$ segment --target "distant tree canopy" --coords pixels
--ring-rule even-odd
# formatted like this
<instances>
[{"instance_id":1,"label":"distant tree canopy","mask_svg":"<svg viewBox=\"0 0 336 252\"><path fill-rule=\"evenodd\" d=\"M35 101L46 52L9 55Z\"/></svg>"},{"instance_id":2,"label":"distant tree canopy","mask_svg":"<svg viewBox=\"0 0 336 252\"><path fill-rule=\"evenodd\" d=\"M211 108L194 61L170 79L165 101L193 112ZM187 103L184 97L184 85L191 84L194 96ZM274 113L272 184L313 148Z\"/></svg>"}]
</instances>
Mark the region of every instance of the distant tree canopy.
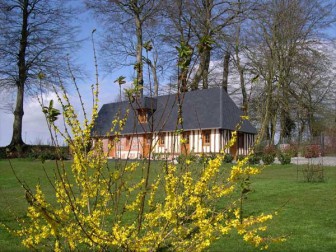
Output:
<instances>
[{"instance_id":1,"label":"distant tree canopy","mask_svg":"<svg viewBox=\"0 0 336 252\"><path fill-rule=\"evenodd\" d=\"M331 107L330 101L336 96L331 90L335 87L334 74L327 50L322 49L332 45L323 33L335 20L335 2L318 0L225 0L183 0L151 1L137 0L103 1L99 2L88 0L86 5L94 11L107 28L101 45L107 66L134 66L137 84L144 88L144 92L149 93L152 89L150 80L144 80L146 71L154 76L155 95L165 90L165 86L158 84L168 82L177 90L184 92L201 88L209 88L213 86L221 86L230 93L238 97L244 111L254 120L261 130L260 134L270 143L274 143L276 131L280 133L280 140L284 142L294 137L301 140L307 131L309 136L317 133L315 120ZM151 60L145 47L146 41L151 43Z\"/></svg>"}]
</instances>

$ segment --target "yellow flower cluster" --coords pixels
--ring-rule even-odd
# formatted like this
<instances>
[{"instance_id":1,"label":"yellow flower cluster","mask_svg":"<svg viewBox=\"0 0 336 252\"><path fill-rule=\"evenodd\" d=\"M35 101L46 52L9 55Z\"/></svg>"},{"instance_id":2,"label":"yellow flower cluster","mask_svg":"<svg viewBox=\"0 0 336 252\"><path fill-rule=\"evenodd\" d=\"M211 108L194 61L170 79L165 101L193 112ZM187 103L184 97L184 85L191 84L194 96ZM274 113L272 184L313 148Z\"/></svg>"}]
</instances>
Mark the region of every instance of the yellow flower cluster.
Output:
<instances>
[{"instance_id":1,"label":"yellow flower cluster","mask_svg":"<svg viewBox=\"0 0 336 252\"><path fill-rule=\"evenodd\" d=\"M137 162L128 162L113 168L104 153L101 140L96 141L95 145L89 149L92 129L97 115L98 104L94 104L91 120L86 120L83 125L80 124L66 94L64 96L63 115L71 132L62 133L67 140L73 156L73 161L70 169L66 168L64 163L59 162L54 185L56 199L48 203L41 188L37 186L35 192L29 192L28 222L21 222L21 228L15 233L22 238L23 245L38 250L52 247L55 251L92 250L156 251L162 249L174 251L202 251L208 248L213 241L235 229L246 241L262 248L266 248L271 240L262 237L259 233L266 230L265 222L271 219L272 215L251 216L242 218L240 209L233 193L241 188L249 176L259 173L259 169L247 165L247 158L240 161L230 169L229 174L225 177L222 165L224 154L220 154L201 168L192 167L192 158L186 158L186 166L167 163L162 164L162 170L151 172L152 167L147 163L142 165ZM113 121L111 133L118 136L124 127L127 117L120 119L116 117ZM237 132L234 132L229 144L233 144L237 138ZM56 125L52 124L56 132L60 132ZM93 92L98 96L98 91Z\"/></svg>"}]
</instances>

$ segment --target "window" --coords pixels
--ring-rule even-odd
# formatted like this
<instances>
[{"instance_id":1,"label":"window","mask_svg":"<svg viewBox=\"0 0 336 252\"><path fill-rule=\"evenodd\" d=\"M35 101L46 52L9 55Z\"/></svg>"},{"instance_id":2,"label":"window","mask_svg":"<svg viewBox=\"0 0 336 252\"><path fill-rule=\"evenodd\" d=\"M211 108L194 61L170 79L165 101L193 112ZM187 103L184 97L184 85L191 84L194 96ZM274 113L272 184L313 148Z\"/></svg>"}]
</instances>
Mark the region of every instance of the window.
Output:
<instances>
[{"instance_id":1,"label":"window","mask_svg":"<svg viewBox=\"0 0 336 252\"><path fill-rule=\"evenodd\" d=\"M205 130L207 131L203 131L202 134L202 141L203 145L210 145L211 139L211 131L209 130Z\"/></svg>"},{"instance_id":2,"label":"window","mask_svg":"<svg viewBox=\"0 0 336 252\"><path fill-rule=\"evenodd\" d=\"M165 135L166 134L162 133L160 134L159 134L158 138L158 142L159 146L164 146L165 144Z\"/></svg>"},{"instance_id":3,"label":"window","mask_svg":"<svg viewBox=\"0 0 336 252\"><path fill-rule=\"evenodd\" d=\"M138 121L141 123L147 123L147 111L142 109L140 110L138 110Z\"/></svg>"}]
</instances>

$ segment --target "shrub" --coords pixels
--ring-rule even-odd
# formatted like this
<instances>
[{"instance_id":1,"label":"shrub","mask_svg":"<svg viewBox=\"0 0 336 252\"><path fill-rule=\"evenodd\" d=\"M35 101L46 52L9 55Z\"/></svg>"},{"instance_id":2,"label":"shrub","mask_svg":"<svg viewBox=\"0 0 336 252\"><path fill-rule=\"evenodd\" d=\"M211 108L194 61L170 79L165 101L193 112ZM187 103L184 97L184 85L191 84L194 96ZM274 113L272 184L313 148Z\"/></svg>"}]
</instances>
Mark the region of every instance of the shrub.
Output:
<instances>
[{"instance_id":1,"label":"shrub","mask_svg":"<svg viewBox=\"0 0 336 252\"><path fill-rule=\"evenodd\" d=\"M298 156L298 152L299 148L298 145L294 144L292 144L290 145L288 151L286 148L286 152L290 154L291 157L296 157Z\"/></svg>"},{"instance_id":2,"label":"shrub","mask_svg":"<svg viewBox=\"0 0 336 252\"><path fill-rule=\"evenodd\" d=\"M183 154L180 154L176 159L179 164L183 164L184 163L188 160L188 162L194 162L196 161L198 157L195 154L191 153L187 155Z\"/></svg>"},{"instance_id":3,"label":"shrub","mask_svg":"<svg viewBox=\"0 0 336 252\"><path fill-rule=\"evenodd\" d=\"M274 145L270 145L265 147L262 155L262 160L265 165L268 165L273 163L275 159L276 153L276 149Z\"/></svg>"},{"instance_id":4,"label":"shrub","mask_svg":"<svg viewBox=\"0 0 336 252\"><path fill-rule=\"evenodd\" d=\"M280 150L279 150L277 155L278 159L282 165L289 164L290 164L291 160L291 157L295 156L297 149L294 145L290 145L288 144L286 145L280 145Z\"/></svg>"},{"instance_id":5,"label":"shrub","mask_svg":"<svg viewBox=\"0 0 336 252\"><path fill-rule=\"evenodd\" d=\"M42 161L49 160L58 160L63 159L61 160L66 160L70 158L68 147L62 146L57 147L53 146L45 145L23 145L25 146L19 148L15 147L10 149L5 148L0 148L0 159L7 158L22 158L37 159L41 159Z\"/></svg>"},{"instance_id":6,"label":"shrub","mask_svg":"<svg viewBox=\"0 0 336 252\"><path fill-rule=\"evenodd\" d=\"M244 159L245 157L245 155L238 155L237 160L238 161L240 161Z\"/></svg>"},{"instance_id":7,"label":"shrub","mask_svg":"<svg viewBox=\"0 0 336 252\"><path fill-rule=\"evenodd\" d=\"M265 147L263 151L263 154L271 155L276 156L277 149L276 148L274 145L269 145Z\"/></svg>"},{"instance_id":8,"label":"shrub","mask_svg":"<svg viewBox=\"0 0 336 252\"><path fill-rule=\"evenodd\" d=\"M304 149L304 157L307 158L314 158L319 157L321 152L320 150L320 146L318 145L307 145Z\"/></svg>"},{"instance_id":9,"label":"shrub","mask_svg":"<svg viewBox=\"0 0 336 252\"><path fill-rule=\"evenodd\" d=\"M261 157L259 156L261 155L256 154L252 154L249 156L248 163L252 165L259 164L260 164Z\"/></svg>"},{"instance_id":10,"label":"shrub","mask_svg":"<svg viewBox=\"0 0 336 252\"><path fill-rule=\"evenodd\" d=\"M31 145L33 146L29 146L28 150L25 152L24 157L26 158L35 159L39 159L43 162L46 160L65 160L69 159L69 152L67 147L59 147L44 145Z\"/></svg>"},{"instance_id":11,"label":"shrub","mask_svg":"<svg viewBox=\"0 0 336 252\"><path fill-rule=\"evenodd\" d=\"M94 122L98 114L98 79L94 91L94 103L90 122L80 123L64 89L62 87L64 100L62 104L64 120L72 133L71 137L67 131L62 133L70 147L74 158L70 169L65 170L62 163L56 167L57 175L54 182L50 181L56 197L49 198L45 195L39 183L33 191L28 186L23 186L28 204L28 212L24 219L19 219L19 229L12 233L19 236L26 247L39 251L45 248L56 251L167 251L202 251L208 249L212 241L234 229L242 236L243 240L262 248L267 248L270 242L283 240L281 238L263 237L260 233L266 229L265 222L273 216L262 214L250 216L243 215L242 203L244 198L243 193L249 190L251 176L260 173L259 168L246 167L244 162L239 162L230 169L228 179L223 179L221 169L223 155L200 156L206 164L200 169L187 169L183 166L170 163L162 166L153 177L151 163L125 162L114 168L110 166L104 153L102 140L98 139L92 149L86 151L91 138ZM50 106L43 109L54 133L61 131L55 123L60 112L52 106L52 101ZM114 134L120 134L127 119L127 114L123 119L113 119L111 133L117 124L120 128ZM177 160L188 165L195 156L180 155ZM242 191L239 202L236 194L237 190ZM47 158L52 158L47 151L42 153ZM220 202L227 202L224 206L217 207Z\"/></svg>"},{"instance_id":12,"label":"shrub","mask_svg":"<svg viewBox=\"0 0 336 252\"><path fill-rule=\"evenodd\" d=\"M289 153L283 152L279 152L278 157L279 160L282 165L289 164L290 164L291 160L291 155Z\"/></svg>"},{"instance_id":13,"label":"shrub","mask_svg":"<svg viewBox=\"0 0 336 252\"><path fill-rule=\"evenodd\" d=\"M323 166L320 164L309 164L303 168L303 175L306 182L323 182L324 180L324 173Z\"/></svg>"},{"instance_id":14,"label":"shrub","mask_svg":"<svg viewBox=\"0 0 336 252\"><path fill-rule=\"evenodd\" d=\"M233 160L233 156L229 153L225 153L223 161L226 163L231 163Z\"/></svg>"},{"instance_id":15,"label":"shrub","mask_svg":"<svg viewBox=\"0 0 336 252\"><path fill-rule=\"evenodd\" d=\"M208 163L208 159L207 154L206 156L203 152L199 157L198 155L197 162L201 164L205 164Z\"/></svg>"},{"instance_id":16,"label":"shrub","mask_svg":"<svg viewBox=\"0 0 336 252\"><path fill-rule=\"evenodd\" d=\"M185 156L187 155L181 154L176 158L176 159L179 164L184 163L185 162L187 157Z\"/></svg>"},{"instance_id":17,"label":"shrub","mask_svg":"<svg viewBox=\"0 0 336 252\"><path fill-rule=\"evenodd\" d=\"M265 165L269 165L273 163L274 163L275 157L274 155L266 154L265 153L262 157L262 160Z\"/></svg>"},{"instance_id":18,"label":"shrub","mask_svg":"<svg viewBox=\"0 0 336 252\"><path fill-rule=\"evenodd\" d=\"M4 159L8 157L7 156L6 152L7 152L5 147L1 147L0 150L0 159Z\"/></svg>"},{"instance_id":19,"label":"shrub","mask_svg":"<svg viewBox=\"0 0 336 252\"><path fill-rule=\"evenodd\" d=\"M153 153L152 156L153 160L161 160L162 158L162 153Z\"/></svg>"}]
</instances>

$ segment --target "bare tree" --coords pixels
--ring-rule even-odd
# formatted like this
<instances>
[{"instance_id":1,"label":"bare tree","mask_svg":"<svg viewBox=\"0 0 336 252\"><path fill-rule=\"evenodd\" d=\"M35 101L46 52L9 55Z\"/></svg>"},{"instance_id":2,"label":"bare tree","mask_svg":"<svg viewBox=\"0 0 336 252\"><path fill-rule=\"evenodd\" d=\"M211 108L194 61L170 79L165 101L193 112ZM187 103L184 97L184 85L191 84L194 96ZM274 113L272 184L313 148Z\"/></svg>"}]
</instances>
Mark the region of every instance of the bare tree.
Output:
<instances>
[{"instance_id":1,"label":"bare tree","mask_svg":"<svg viewBox=\"0 0 336 252\"><path fill-rule=\"evenodd\" d=\"M231 51L233 52L232 57L232 61L238 73L240 85L240 89L242 96L242 109L247 116L249 108L248 105L248 94L245 77L246 72L247 62L243 63L242 59L245 53L243 48L247 46L245 41L246 32L242 31L244 26L244 22L249 21L253 13L258 6L254 1L246 0L237 0L237 20L233 26L233 31L232 42L228 44L232 47ZM229 53L227 49L224 58L224 63L228 60ZM224 65L223 73L226 73L228 66ZM244 15L239 15L240 13L244 13ZM223 82L225 79L223 77Z\"/></svg>"},{"instance_id":2,"label":"bare tree","mask_svg":"<svg viewBox=\"0 0 336 252\"><path fill-rule=\"evenodd\" d=\"M223 66L223 70L222 83L221 85L226 92L228 92L228 83L229 69L231 53L230 52L227 48L224 53Z\"/></svg>"},{"instance_id":3,"label":"bare tree","mask_svg":"<svg viewBox=\"0 0 336 252\"><path fill-rule=\"evenodd\" d=\"M118 60L117 65L122 66L129 65L133 65L136 72L136 82L140 89L140 95L143 95L144 77L144 69L143 64L144 54L143 47L146 41L150 41L152 38L148 36L144 38L144 34L150 34L149 29L153 29L157 22L156 18L159 12L161 5L161 0L127 0L101 1L87 0L86 2L88 8L92 9L99 19L103 22L105 29L104 42L102 48L104 52L106 63L114 65L113 58ZM127 61L130 56L132 60L135 58L135 63ZM152 63L150 67L154 67Z\"/></svg>"},{"instance_id":4,"label":"bare tree","mask_svg":"<svg viewBox=\"0 0 336 252\"><path fill-rule=\"evenodd\" d=\"M296 74L294 78L292 87L289 91L291 96L294 97L290 101L296 112L294 115L299 119L296 121L298 141L303 141L303 136L305 131L309 133L308 136L318 136L320 128L316 119L322 120L325 114L334 109L334 102L335 100L333 91L336 85L335 81L335 73L331 70L332 62L325 54L327 49L323 51L312 51L305 55L301 55L302 64L297 65ZM329 43L324 43L322 47L330 49Z\"/></svg>"},{"instance_id":5,"label":"bare tree","mask_svg":"<svg viewBox=\"0 0 336 252\"><path fill-rule=\"evenodd\" d=\"M66 68L66 56L70 48L73 49L75 44L73 33L75 32L74 27L70 25L73 19L74 12L67 1L31 0L0 0L0 20L1 24L0 37L0 88L4 88L9 87L17 89L16 101L14 113L13 134L10 146L24 145L22 137L22 120L24 113L24 98L25 94L32 94L37 88L41 88L38 81L38 75L50 78L58 73L62 73L62 69ZM42 83L50 83L50 81L46 81Z\"/></svg>"},{"instance_id":6,"label":"bare tree","mask_svg":"<svg viewBox=\"0 0 336 252\"><path fill-rule=\"evenodd\" d=\"M293 95L296 91L293 85L295 77L298 73L298 67L302 73L309 74L312 68L305 67L305 62L300 59L314 55L309 53L314 51L321 36L321 31L329 25L334 20L333 12L335 9L335 3L331 1L301 0L276 0L272 1L265 1L263 7L258 14L251 39L255 44L250 49L249 57L254 68L254 72L260 76L260 81L264 83L263 96L265 98L260 104L263 114L261 126L261 133L269 136L271 142L273 142L277 123L279 122L280 126L280 139L281 141L290 137L295 125L291 111L293 110L292 103Z\"/></svg>"},{"instance_id":7,"label":"bare tree","mask_svg":"<svg viewBox=\"0 0 336 252\"><path fill-rule=\"evenodd\" d=\"M201 80L204 89L209 88L209 82L208 78L209 74L209 67L211 59L211 55L214 48L218 42L219 35L227 29L232 24L237 21L237 17L243 14L243 6L240 11L237 9L238 5L236 1L222 1L210 0L202 1L194 0L191 10L193 18L192 23L192 28L197 38L198 67L193 78L191 85L191 90L197 89Z\"/></svg>"},{"instance_id":8,"label":"bare tree","mask_svg":"<svg viewBox=\"0 0 336 252\"><path fill-rule=\"evenodd\" d=\"M165 42L168 48L166 55L171 59L173 69L176 69L176 61L177 63L177 71L174 72L177 76L178 90L182 92L187 92L189 87L189 81L193 66L193 60L196 44L194 35L191 26L191 22L193 18L188 8L192 5L192 0L170 0L165 2L164 7L164 13L166 29L162 35L162 41Z\"/></svg>"}]
</instances>

